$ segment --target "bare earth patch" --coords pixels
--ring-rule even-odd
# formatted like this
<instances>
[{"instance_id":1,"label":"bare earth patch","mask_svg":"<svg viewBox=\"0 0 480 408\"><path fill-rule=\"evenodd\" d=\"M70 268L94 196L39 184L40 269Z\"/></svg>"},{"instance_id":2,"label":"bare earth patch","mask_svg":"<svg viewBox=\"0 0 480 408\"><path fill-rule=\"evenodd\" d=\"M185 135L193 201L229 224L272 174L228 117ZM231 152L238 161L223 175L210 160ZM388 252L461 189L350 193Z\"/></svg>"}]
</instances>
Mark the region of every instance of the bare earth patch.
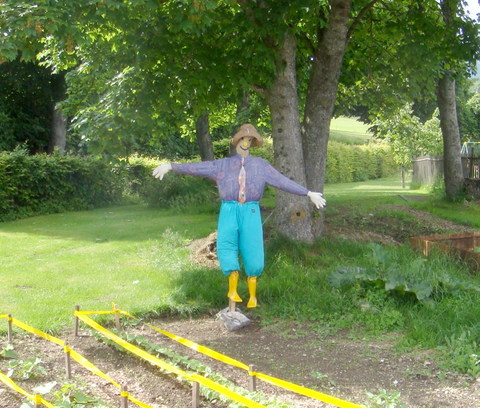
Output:
<instances>
[{"instance_id":1,"label":"bare earth patch","mask_svg":"<svg viewBox=\"0 0 480 408\"><path fill-rule=\"evenodd\" d=\"M480 382L463 376L442 373L435 364L429 352L414 352L400 355L394 352L394 337L374 339L351 338L343 333L327 334L327 329L318 325L303 325L281 322L264 327L257 322L237 332L228 332L221 322L212 317L204 317L199 319L185 320L156 320L151 324L214 349L248 364L255 364L258 371L318 390L327 394L366 406L368 402L366 391L376 392L380 389L401 392L401 401L413 408L477 408L480 403ZM116 381L128 386L129 391L139 400L154 407L184 408L191 406L191 389L188 383L179 381L174 375L164 373L133 356L121 351L90 336L74 337L69 333L63 333L71 347L85 356ZM54 344L30 335L15 334L14 345L21 358L38 356L48 372L36 379L17 382L29 391L36 385L55 380L60 383L66 381L63 350ZM239 386L247 388L248 375L245 371L225 365L186 348L147 327L137 326L127 328L127 332L144 336L159 345L166 346L179 353L201 361ZM85 394L96 397L106 402L109 407L119 407L118 390L106 381L90 373L73 362L72 381L84 389ZM258 390L266 396L304 408L327 407L331 405L288 392L259 381ZM0 385L0 407L5 408L19 407L23 398ZM225 407L229 405L218 400L208 401L202 400L200 407ZM1 371L5 372L6 360L0 360ZM2 345L7 340L2 338Z\"/></svg>"},{"instance_id":2,"label":"bare earth patch","mask_svg":"<svg viewBox=\"0 0 480 408\"><path fill-rule=\"evenodd\" d=\"M248 364L254 364L257 371L287 380L364 406L368 406L367 392L377 393L379 389L401 393L401 401L411 408L480 408L480 382L462 375L442 372L435 363L433 352L421 351L399 354L394 351L395 334L376 338L356 338L342 332L333 333L321 324L302 325L291 322L278 322L264 326L254 318L252 325L235 332L228 332L221 321L211 315L200 318L184 320L160 319L149 323L209 347ZM126 385L134 397L155 408L185 408L191 406L191 386L170 374L162 373L156 368L89 335L75 338L69 330L58 335L120 384ZM472 231L470 228L439 219L427 213L402 206L389 206L389 210L406 212L412 216L412 222L403 223L383 217L364 215L362 219L355 219L343 212L330 217L325 227L325 235L395 245L405 242L408 236L437 233ZM63 350L59 346L34 336L15 332L14 347L20 358L39 357L47 371L37 378L17 382L30 392L36 385L56 380L59 384L66 382ZM201 361L239 386L247 388L248 374L242 370L225 365L179 345L147 327L141 325L126 327L127 332L144 336L156 344L168 347L178 353ZM73 362L73 382L86 394L103 400L108 407L120 407L118 390L106 381L92 374ZM288 392L259 381L257 389L267 397L290 403L293 407L312 408L333 406ZM192 244L192 256L204 265L216 267L215 238L213 234ZM25 399L0 383L0 408L18 408ZM221 399L208 400L202 398L200 407L228 407ZM6 372L8 360L0 358L0 371ZM0 349L7 344L6 336L0 338Z\"/></svg>"}]
</instances>

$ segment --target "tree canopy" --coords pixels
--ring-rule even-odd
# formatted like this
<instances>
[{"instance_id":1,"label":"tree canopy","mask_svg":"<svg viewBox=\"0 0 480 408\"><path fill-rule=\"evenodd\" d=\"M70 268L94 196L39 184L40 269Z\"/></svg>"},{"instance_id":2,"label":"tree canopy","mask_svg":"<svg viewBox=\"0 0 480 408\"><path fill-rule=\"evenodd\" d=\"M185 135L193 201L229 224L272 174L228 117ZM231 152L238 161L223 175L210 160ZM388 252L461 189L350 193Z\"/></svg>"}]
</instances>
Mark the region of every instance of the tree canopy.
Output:
<instances>
[{"instance_id":1,"label":"tree canopy","mask_svg":"<svg viewBox=\"0 0 480 408\"><path fill-rule=\"evenodd\" d=\"M0 56L5 59L36 60L57 72L67 72L68 98L60 105L72 120L72 127L81 141L97 152L109 150L117 154L126 154L150 145L165 135L192 134L197 119L202 115L215 112L213 127L237 122L238 105L246 93L256 93L258 102L269 109L276 165L279 170L312 190L323 191L330 120L335 112L368 112L364 117L370 120L414 101L421 104L435 99L439 79L460 77L470 71L479 52L478 25L465 15L459 0L427 1L407 0L317 0L289 1L263 0L96 0L68 2L40 0L34 1L4 0L0 6ZM312 210L307 200L279 195L279 224L284 233L295 238L310 240L321 231L321 217L314 217L318 225L312 231ZM453 14L444 13L447 7Z\"/></svg>"}]
</instances>

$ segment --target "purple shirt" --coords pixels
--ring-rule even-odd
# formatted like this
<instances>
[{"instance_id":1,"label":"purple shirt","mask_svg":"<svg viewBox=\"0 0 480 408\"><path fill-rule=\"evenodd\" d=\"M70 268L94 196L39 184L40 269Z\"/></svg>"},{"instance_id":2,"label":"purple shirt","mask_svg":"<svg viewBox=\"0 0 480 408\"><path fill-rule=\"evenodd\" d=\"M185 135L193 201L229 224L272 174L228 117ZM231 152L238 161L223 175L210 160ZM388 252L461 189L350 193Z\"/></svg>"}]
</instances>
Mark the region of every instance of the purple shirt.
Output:
<instances>
[{"instance_id":1,"label":"purple shirt","mask_svg":"<svg viewBox=\"0 0 480 408\"><path fill-rule=\"evenodd\" d=\"M220 199L224 201L237 201L239 192L239 183L238 178L241 167L241 162L242 156L238 154L232 157L216 160L182 164L172 163L172 170L177 173L195 176L207 177L215 181L219 191ZM307 195L308 191L306 188L291 180L272 167L268 162L261 158L249 155L245 159L246 183L246 201L261 201L266 184L290 193L303 196Z\"/></svg>"}]
</instances>

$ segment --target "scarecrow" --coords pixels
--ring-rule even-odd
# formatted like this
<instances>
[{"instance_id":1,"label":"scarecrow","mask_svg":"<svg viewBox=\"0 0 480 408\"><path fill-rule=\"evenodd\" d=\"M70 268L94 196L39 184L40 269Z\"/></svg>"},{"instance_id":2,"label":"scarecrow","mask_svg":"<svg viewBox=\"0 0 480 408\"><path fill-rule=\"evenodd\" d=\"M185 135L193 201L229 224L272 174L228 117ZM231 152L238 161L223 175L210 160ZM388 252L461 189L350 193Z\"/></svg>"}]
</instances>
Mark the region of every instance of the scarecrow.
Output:
<instances>
[{"instance_id":1,"label":"scarecrow","mask_svg":"<svg viewBox=\"0 0 480 408\"><path fill-rule=\"evenodd\" d=\"M247 277L247 284L250 298L246 307L251 308L257 307L256 289L257 285L257 278L264 270L264 255L263 232L259 203L264 191L265 185L269 185L287 192L302 196L308 196L318 209L323 208L326 202L321 193L317 192L312 192L283 175L262 158L249 155L250 148L262 145L263 139L252 124L244 124L232 138L231 143L236 149L236 155L226 158L216 160L182 164L172 163L163 164L154 169L153 176L162 180L165 174L171 170L177 173L210 178L216 182L221 200L221 207L218 221L217 244L217 254L220 266L224 275L228 277L229 287L227 297L233 302L243 302L237 292L240 269L239 260L240 252Z\"/></svg>"}]
</instances>

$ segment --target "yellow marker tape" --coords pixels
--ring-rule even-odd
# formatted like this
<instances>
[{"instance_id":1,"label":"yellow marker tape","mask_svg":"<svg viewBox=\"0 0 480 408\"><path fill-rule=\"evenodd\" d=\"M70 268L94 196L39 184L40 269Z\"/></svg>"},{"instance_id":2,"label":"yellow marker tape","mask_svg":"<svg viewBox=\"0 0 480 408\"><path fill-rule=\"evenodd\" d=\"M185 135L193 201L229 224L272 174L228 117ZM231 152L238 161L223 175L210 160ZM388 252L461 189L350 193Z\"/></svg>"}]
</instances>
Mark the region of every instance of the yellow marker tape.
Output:
<instances>
[{"instance_id":1,"label":"yellow marker tape","mask_svg":"<svg viewBox=\"0 0 480 408\"><path fill-rule=\"evenodd\" d=\"M101 333L106 337L115 342L126 349L134 354L167 371L172 372L180 376L185 377L189 375L176 367L165 362L153 356L147 352L129 343L105 328L96 322L92 319L79 313L75 312L75 315L85 323L95 330Z\"/></svg>"},{"instance_id":2,"label":"yellow marker tape","mask_svg":"<svg viewBox=\"0 0 480 408\"><path fill-rule=\"evenodd\" d=\"M12 322L17 326L28 332L29 332L43 338L56 344L62 347L64 347L64 341L46 333L40 330L34 328L14 318L12 318Z\"/></svg>"},{"instance_id":3,"label":"yellow marker tape","mask_svg":"<svg viewBox=\"0 0 480 408\"><path fill-rule=\"evenodd\" d=\"M134 319L138 319L126 311L125 311L118 309L114 309L111 311L76 311L73 313L80 315L96 315L111 314L115 314L117 313L125 315L130 317Z\"/></svg>"},{"instance_id":4,"label":"yellow marker tape","mask_svg":"<svg viewBox=\"0 0 480 408\"><path fill-rule=\"evenodd\" d=\"M129 395L128 398L130 401L143 408L153 408L149 405L145 404L140 401Z\"/></svg>"},{"instance_id":5,"label":"yellow marker tape","mask_svg":"<svg viewBox=\"0 0 480 408\"><path fill-rule=\"evenodd\" d=\"M4 383L4 384L18 393L26 397L32 401L34 401L37 405L41 403L42 404L48 408L54 408L56 407L44 399L39 395L34 395L29 393L22 388L20 387L9 378L7 376L0 372L0 381Z\"/></svg>"},{"instance_id":6,"label":"yellow marker tape","mask_svg":"<svg viewBox=\"0 0 480 408\"><path fill-rule=\"evenodd\" d=\"M0 314L0 319L5 318L9 317L8 316L7 314Z\"/></svg>"},{"instance_id":7,"label":"yellow marker tape","mask_svg":"<svg viewBox=\"0 0 480 408\"><path fill-rule=\"evenodd\" d=\"M95 330L101 333L106 337L123 347L127 350L149 362L152 364L186 379L200 383L224 395L233 400L241 403L248 407L257 408L266 408L266 407L258 403L240 395L219 384L216 383L200 375L196 374L191 375L184 371L168 363L129 343L100 325L92 319L82 314L82 312L75 311L74 314L85 323Z\"/></svg>"},{"instance_id":8,"label":"yellow marker tape","mask_svg":"<svg viewBox=\"0 0 480 408\"><path fill-rule=\"evenodd\" d=\"M75 311L75 313L77 313L87 315L93 314L98 315L108 314L112 314L117 313L113 310L111 311Z\"/></svg>"},{"instance_id":9,"label":"yellow marker tape","mask_svg":"<svg viewBox=\"0 0 480 408\"><path fill-rule=\"evenodd\" d=\"M353 403L313 390L264 374L250 371L249 367L245 364L208 348L191 341L167 332L154 326L146 324L151 328L180 343L190 348L215 359L248 371L249 375L254 376L264 381L293 392L313 398L321 401L326 402L341 408L362 408L362 407Z\"/></svg>"},{"instance_id":10,"label":"yellow marker tape","mask_svg":"<svg viewBox=\"0 0 480 408\"><path fill-rule=\"evenodd\" d=\"M101 371L101 370L83 356L77 352L71 349L70 352L70 356L81 365L88 370L94 374L102 378L103 378L119 389L121 388L121 385L116 382L110 377L106 374Z\"/></svg>"},{"instance_id":11,"label":"yellow marker tape","mask_svg":"<svg viewBox=\"0 0 480 408\"><path fill-rule=\"evenodd\" d=\"M177 342L187 347L217 360L225 363L248 371L249 367L245 364L228 356L224 355L209 348L189 340L176 335L170 333L166 331L151 325L147 324L152 329L159 332Z\"/></svg>"},{"instance_id":12,"label":"yellow marker tape","mask_svg":"<svg viewBox=\"0 0 480 408\"><path fill-rule=\"evenodd\" d=\"M297 393L312 398L343 408L362 408L361 406L326 394L283 380L273 377L267 375L262 373L253 373L256 377L266 382Z\"/></svg>"},{"instance_id":13,"label":"yellow marker tape","mask_svg":"<svg viewBox=\"0 0 480 408\"><path fill-rule=\"evenodd\" d=\"M248 407L257 408L265 408L265 406L258 403L238 394L223 386L205 377L201 376L197 374L193 374L191 377L196 381L201 384L205 385L205 386L222 394L225 395L231 399L241 403Z\"/></svg>"},{"instance_id":14,"label":"yellow marker tape","mask_svg":"<svg viewBox=\"0 0 480 408\"><path fill-rule=\"evenodd\" d=\"M66 346L64 341L41 331L30 326L16 319L12 319L13 323L19 327L33 334L37 335L58 345L62 347L65 352L69 352L71 357L81 365L88 370L94 374L104 379L109 382L117 388L121 390L121 385L116 382L87 359L83 356L68 346ZM143 408L152 408L152 407L139 401L132 397L128 395L128 399Z\"/></svg>"},{"instance_id":15,"label":"yellow marker tape","mask_svg":"<svg viewBox=\"0 0 480 408\"><path fill-rule=\"evenodd\" d=\"M222 362L248 371L249 375L257 377L261 380L281 388L315 399L334 405L340 408L363 408L361 406L342 399L325 394L299 385L258 372L252 372L246 364L194 342L173 334L149 324L147 326L161 333L175 341L189 348ZM137 320L137 318L122 310L118 310L117 312L128 316ZM75 312L75 314L90 314L93 312ZM201 383L201 381L196 381Z\"/></svg>"}]
</instances>

